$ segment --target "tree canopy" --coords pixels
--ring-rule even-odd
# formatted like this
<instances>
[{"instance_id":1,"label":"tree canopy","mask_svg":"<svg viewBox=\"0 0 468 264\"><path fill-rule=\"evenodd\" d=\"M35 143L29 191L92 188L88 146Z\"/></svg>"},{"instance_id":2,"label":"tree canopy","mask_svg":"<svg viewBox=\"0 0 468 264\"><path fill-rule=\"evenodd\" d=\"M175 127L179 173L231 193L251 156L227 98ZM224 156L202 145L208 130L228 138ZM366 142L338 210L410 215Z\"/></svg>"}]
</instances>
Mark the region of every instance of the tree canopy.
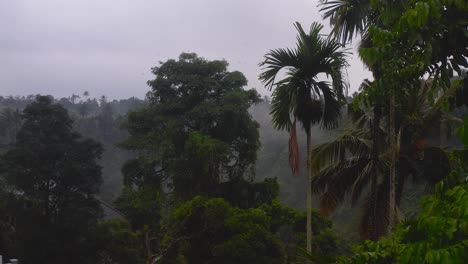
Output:
<instances>
[{"instance_id":1,"label":"tree canopy","mask_svg":"<svg viewBox=\"0 0 468 264\"><path fill-rule=\"evenodd\" d=\"M6 259L19 258L21 263L87 263L91 264L148 263L464 263L467 258L468 157L467 2L460 0L320 0L321 11L332 27L329 35L323 35L323 25L315 21L307 31L296 22L297 40L295 47L270 50L264 57L259 78L273 94L262 101L256 90L247 88L247 79L241 72L231 70L226 60L207 60L194 53L182 53L178 58L161 62L151 70L154 77L146 83L151 88L145 99L114 100L105 95L90 99L89 91L58 99L48 96L0 96L0 254ZM345 73L349 50L345 48L358 34L361 38L358 54L375 78L364 81L352 98L345 96L348 87ZM288 157L293 174L299 174L300 156L298 133L305 134L307 179L286 179ZM349 250L349 242L358 242L357 231L365 241ZM317 194L319 211L313 210L312 192ZM306 212L285 206L282 202L302 208L307 204ZM323 216L332 213L335 223ZM303 131L296 131L297 122L302 125ZM323 136L322 128L333 129ZM332 229L338 226L338 237ZM348 204L360 208L341 207Z\"/></svg>"},{"instance_id":2,"label":"tree canopy","mask_svg":"<svg viewBox=\"0 0 468 264\"><path fill-rule=\"evenodd\" d=\"M62 106L52 103L50 98L43 96L38 96L35 101L26 107L21 116L24 122L17 135L17 141L14 147L2 156L1 163L1 168L9 188L9 199L13 208L7 213L16 220L16 231L18 235L17 248L25 262L82 263L86 251L85 242L89 228L93 226L100 216L100 206L94 195L98 193L101 180L101 167L96 163L101 154L102 150L99 144L92 140L83 138L72 129L72 122L66 111Z\"/></svg>"},{"instance_id":3,"label":"tree canopy","mask_svg":"<svg viewBox=\"0 0 468 264\"><path fill-rule=\"evenodd\" d=\"M221 182L230 181L253 177L256 154L259 144L258 125L247 112L249 107L260 100L258 94L254 89L244 91L243 87L247 85L247 81L243 74L237 71L231 72L227 70L228 65L226 61L209 61L194 54L182 53L178 60L169 60L152 69L155 79L147 82L152 90L148 95L149 106L140 110L130 113L126 126L131 136L122 144L125 148L139 152L138 158L127 163L123 169L127 186L159 185L172 191L179 198L186 199L199 194L209 195L216 191L217 187Z\"/></svg>"}]
</instances>

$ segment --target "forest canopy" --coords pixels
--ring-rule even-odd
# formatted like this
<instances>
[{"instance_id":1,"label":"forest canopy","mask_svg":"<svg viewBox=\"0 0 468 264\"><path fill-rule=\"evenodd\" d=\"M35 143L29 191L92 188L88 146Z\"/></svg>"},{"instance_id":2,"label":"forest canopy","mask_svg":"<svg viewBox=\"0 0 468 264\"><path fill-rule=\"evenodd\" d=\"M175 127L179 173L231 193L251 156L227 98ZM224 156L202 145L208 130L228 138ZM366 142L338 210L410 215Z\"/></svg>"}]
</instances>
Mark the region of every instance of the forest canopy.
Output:
<instances>
[{"instance_id":1,"label":"forest canopy","mask_svg":"<svg viewBox=\"0 0 468 264\"><path fill-rule=\"evenodd\" d=\"M272 95L262 97L256 89L249 87L247 77L224 59L209 59L195 53L183 52L176 58L163 61L151 68L146 97L112 100L105 96L93 97L89 91L61 98L48 95L0 96L0 260L19 259L20 263L87 263L91 264L126 263L424 263L464 263L467 258L468 158L467 2L443 0L386 1L322 0L318 5L324 21L307 25L296 22L290 29L296 29L295 45L283 47L267 47L259 53L258 79ZM355 41L357 54L373 76L358 87L350 87L347 72ZM331 31L327 32L324 23L329 23Z\"/></svg>"}]
</instances>

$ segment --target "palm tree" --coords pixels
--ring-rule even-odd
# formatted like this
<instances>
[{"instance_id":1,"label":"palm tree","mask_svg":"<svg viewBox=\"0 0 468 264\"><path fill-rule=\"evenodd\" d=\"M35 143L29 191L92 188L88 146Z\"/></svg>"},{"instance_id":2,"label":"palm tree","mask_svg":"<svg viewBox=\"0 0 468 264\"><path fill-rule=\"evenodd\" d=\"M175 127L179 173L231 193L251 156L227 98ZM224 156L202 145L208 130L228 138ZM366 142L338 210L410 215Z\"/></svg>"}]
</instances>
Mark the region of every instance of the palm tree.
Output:
<instances>
[{"instance_id":1,"label":"palm tree","mask_svg":"<svg viewBox=\"0 0 468 264\"><path fill-rule=\"evenodd\" d=\"M372 10L370 0L320 0L320 5L323 7L319 10L324 13L323 18L325 19L329 19L333 31L333 35L344 44L352 40L355 36L359 34L362 36L368 36L367 31L369 25L374 24L376 20L376 16L375 11ZM369 40L369 37L364 39Z\"/></svg>"},{"instance_id":2,"label":"palm tree","mask_svg":"<svg viewBox=\"0 0 468 264\"><path fill-rule=\"evenodd\" d=\"M373 46L372 41L372 36L368 30L371 25L377 25L382 26L378 21L379 12L372 9L371 0L320 0L322 6L321 10L324 14L325 19L330 19L330 23L333 29L334 36L342 42L343 44L353 39L356 35L360 34L361 40L359 47L359 52ZM391 149L389 167L390 173L388 177L390 177L389 192L390 197L387 200L389 204L388 217L390 224L387 229L391 231L397 222L396 215L397 208L396 201L397 154L399 150L395 124L395 92L392 88L388 97L388 101L387 105L389 113L388 126L388 143L387 148ZM383 151L377 143L379 140L377 131L380 125L382 114L382 109L385 99L381 97L374 97L373 113L374 117L372 127L373 132L374 130L372 156L375 162L378 163L379 153ZM363 59L363 61L372 72L375 80L379 79L382 65L379 63L371 63ZM375 182L378 172L376 169L372 180L371 189L375 190Z\"/></svg>"},{"instance_id":3,"label":"palm tree","mask_svg":"<svg viewBox=\"0 0 468 264\"><path fill-rule=\"evenodd\" d=\"M389 211L391 207L388 201L390 197L390 169L392 158L392 152L388 149L379 153L379 158L374 160L372 151L376 142L373 136L375 132L371 126L374 117L370 106L362 102L358 111L351 111L352 121L339 137L334 140L316 146L312 151L313 157L312 166L317 172L312 181L313 191L319 195L320 209L324 215L333 212L350 194L352 206L356 204L361 197L365 196L359 228L359 232L363 238L376 240L380 236L385 234L390 224ZM425 176L425 180L435 183L449 170L445 154L440 148L421 149L420 143L424 141L424 131L442 121L441 110L442 105L458 87L454 85L432 103L431 93L435 88L431 86L429 82L422 82L404 95L405 101L399 103L396 107L396 125L399 129L398 137L401 141L402 148L398 154L398 160L395 195L395 205L399 206L404 184L409 175L418 176ZM424 151L440 158L440 163L435 165L439 171L435 172L434 167L428 171L418 171L412 164L420 158L420 154ZM386 143L385 138L388 138L387 130L389 115L384 118L383 126L379 126L376 133L380 134L377 148L381 150ZM360 87L369 87L368 80Z\"/></svg>"},{"instance_id":4,"label":"palm tree","mask_svg":"<svg viewBox=\"0 0 468 264\"><path fill-rule=\"evenodd\" d=\"M394 17L396 12L404 10L406 5L405 2L396 2L388 3L385 8L381 8L373 9L370 0L320 0L321 10L324 14L324 18L329 19L335 36L338 39L344 44L352 40L356 35L360 35L362 40L359 51L361 55L366 55L362 52L373 46L372 37L368 29L373 25L382 28L386 28L383 24L379 10L390 10ZM374 123L372 126L374 131L378 130L379 124L381 120L380 116L383 112L381 108L385 106L388 113L387 125L388 133L387 135L388 143L385 150L378 148L379 144L373 144L373 157L377 161L380 152L385 151L390 151L389 197L388 200L389 205L388 216L390 223L388 230L391 231L393 227L397 222L396 214L397 208L396 202L398 162L397 161L400 150L401 132L402 126L398 127L398 119L395 107L395 96L398 91L399 98L404 98L404 93L412 90L411 86L402 87L398 86L390 89L379 89L387 96L374 98ZM462 57L456 53L460 50L456 45L452 50L445 46L440 47L445 52L434 52L433 59L429 72L433 72L437 68L440 61L444 61L450 58ZM372 64L364 59L364 62L372 72L377 83L380 79L383 72L382 60ZM455 59L456 63L447 72L451 73L455 70L461 77L463 75L458 64L466 66L466 61L463 59ZM461 34L453 33L459 28L456 26L449 30L447 34L451 36L457 36ZM373 137L374 142L379 141L377 132ZM463 41L453 41L450 43L459 43L463 43ZM442 32L448 31L443 26ZM431 47L435 48L436 44L432 43ZM446 14L454 14L447 11ZM451 64L454 64L454 60L451 60ZM441 67L445 67L444 62ZM460 30L464 30L462 26Z\"/></svg>"},{"instance_id":5,"label":"palm tree","mask_svg":"<svg viewBox=\"0 0 468 264\"><path fill-rule=\"evenodd\" d=\"M311 125L319 123L326 128L336 127L340 113L341 104L347 91L347 84L345 80L345 69L348 65L346 60L347 52L342 49L340 43L329 37L323 39L320 34L323 27L320 23L312 23L309 33L305 32L300 24L296 22L295 26L298 32L296 48L290 48L272 50L265 55L265 60L259 65L264 68L259 78L269 90L273 90L271 105L271 114L274 127L280 130L286 129L290 132L289 147L289 161L293 174L298 174L300 165L296 129L296 119L301 123L307 136L307 158L306 167L308 172L307 183L307 251L311 253L311 239L312 235L311 222L312 196L310 185L312 177L312 171L310 170L311 130ZM331 82L318 80L321 73L331 78ZM278 81L276 79L281 71L285 71L285 77Z\"/></svg>"}]
</instances>

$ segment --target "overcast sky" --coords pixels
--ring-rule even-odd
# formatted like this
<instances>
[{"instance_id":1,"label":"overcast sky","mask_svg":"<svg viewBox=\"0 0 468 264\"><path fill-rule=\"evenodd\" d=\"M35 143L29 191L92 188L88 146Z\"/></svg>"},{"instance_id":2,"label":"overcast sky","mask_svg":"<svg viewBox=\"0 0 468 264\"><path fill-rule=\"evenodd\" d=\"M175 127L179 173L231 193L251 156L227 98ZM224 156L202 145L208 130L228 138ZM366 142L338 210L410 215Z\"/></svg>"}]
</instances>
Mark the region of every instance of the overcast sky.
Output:
<instances>
[{"instance_id":1,"label":"overcast sky","mask_svg":"<svg viewBox=\"0 0 468 264\"><path fill-rule=\"evenodd\" d=\"M296 33L293 24L297 20L306 28L314 21L321 21L325 26L324 34L329 32L328 22L322 20L317 7L318 0L112 0L0 0L0 95L50 94L58 97L81 94L85 91L96 97L104 94L111 98L143 97L149 89L145 82L152 78L150 68L170 58L177 58L181 52L195 52L208 59L226 59L230 64L230 70L238 70L244 73L249 81L249 85L265 95L269 94L257 79L260 72L258 64L269 49L294 46ZM350 59L351 66L348 71L351 86L354 91L362 80L371 76L358 58L354 55Z\"/></svg>"}]
</instances>

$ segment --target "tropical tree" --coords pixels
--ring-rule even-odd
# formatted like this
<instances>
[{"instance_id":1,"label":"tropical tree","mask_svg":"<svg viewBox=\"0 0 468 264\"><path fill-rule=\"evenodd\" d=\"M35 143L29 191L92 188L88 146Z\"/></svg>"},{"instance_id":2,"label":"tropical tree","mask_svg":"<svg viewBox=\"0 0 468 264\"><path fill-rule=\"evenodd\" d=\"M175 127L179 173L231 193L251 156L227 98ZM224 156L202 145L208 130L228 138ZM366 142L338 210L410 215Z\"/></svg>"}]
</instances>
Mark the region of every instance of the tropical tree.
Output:
<instances>
[{"instance_id":1,"label":"tropical tree","mask_svg":"<svg viewBox=\"0 0 468 264\"><path fill-rule=\"evenodd\" d=\"M465 227L468 223L468 212L463 209L468 207L468 186L467 182L468 168L468 133L466 133L468 126L468 118L464 118L464 125L457 129L461 140L464 144L464 149L452 151L451 160L453 168L449 175L437 184L432 194L422 198L420 203L421 211L420 215L416 218L398 225L391 237L382 239L377 242L365 241L363 245L355 247L353 256L342 258L336 263L439 263L464 263L468 256L466 248L466 238L468 233Z\"/></svg>"},{"instance_id":2,"label":"tropical tree","mask_svg":"<svg viewBox=\"0 0 468 264\"><path fill-rule=\"evenodd\" d=\"M344 43L352 40L355 35L360 34L362 39L359 51L361 57L373 73L375 81L371 85L367 98L374 102L374 131L378 130L380 119L382 112L379 108L384 105L388 111L388 147L391 151L390 174L390 188L389 209L390 231L396 221L396 197L397 157L400 150L400 134L396 122L395 101L404 98L406 90L410 90L419 83L419 79L428 74L433 80L433 96L451 87L450 79L456 71L460 77L464 78L460 68L468 66L466 59L466 22L463 18L468 6L461 1L404 1L398 2L382 0L378 1L358 0L323 0L321 3L325 18L329 18L335 36ZM379 153L378 144L373 144L376 162ZM378 141L377 132L373 137L373 141Z\"/></svg>"},{"instance_id":3,"label":"tropical tree","mask_svg":"<svg viewBox=\"0 0 468 264\"><path fill-rule=\"evenodd\" d=\"M343 203L349 193L352 205L356 205L360 198L365 196L359 230L363 238L376 240L380 236L385 234L390 221L388 217L390 184L390 175L391 151L380 151L377 164L372 157L374 131L369 125L372 121L372 106L361 103L358 111L351 111L350 125L334 140L316 146L313 150L313 166L317 173L313 179L313 190L320 196L320 207L323 213L327 214L335 210L337 206ZM396 124L401 142L401 148L398 156L396 185L395 202L398 208L405 183L409 175L425 179L433 184L442 178L449 170L448 160L443 150L433 147L427 149L425 140L427 133L423 132L432 129L437 129L442 119L451 118L448 114L442 115L441 106L449 99L449 94L442 94L433 102L430 95L431 85L423 83L412 91L406 94L407 100L396 105ZM378 132L380 134L378 143L381 150L386 143L388 121L380 126ZM374 177L376 177L375 186L368 188L372 183Z\"/></svg>"},{"instance_id":4,"label":"tropical tree","mask_svg":"<svg viewBox=\"0 0 468 264\"><path fill-rule=\"evenodd\" d=\"M371 0L321 0L320 3L321 7L320 11L323 12L323 19L329 19L332 28L332 32L335 37L344 44L351 41L358 35L370 37L366 33L368 29L369 25L373 24L377 19L375 11L372 8L370 4Z\"/></svg>"},{"instance_id":5,"label":"tropical tree","mask_svg":"<svg viewBox=\"0 0 468 264\"><path fill-rule=\"evenodd\" d=\"M372 32L369 28L380 23L378 10L372 8L371 1L367 0L339 0L335 1L325 0L321 0L320 3L322 7L321 10L325 19L329 19L333 34L336 38L344 44L351 42L358 34L362 38L359 47L359 51L373 46L373 39ZM372 149L371 154L374 166L379 163L379 157L381 152L385 151L386 146L379 144L381 133L379 133L383 112L384 103L386 98L390 98L388 105L391 119L387 127L390 138L389 145L394 147L395 143L394 136L395 132L394 123L394 110L395 99L393 93L389 96L376 89L376 81L366 81L362 83L367 87L366 92L355 98L355 100L364 97L372 102L373 106L372 121L369 125L372 132ZM380 80L383 62L366 59L360 56L364 63L371 71L375 80ZM390 166L388 169L392 171L390 174L392 184L390 184L390 196L395 197L395 191L396 163L395 154L390 156ZM375 167L369 167L373 174L371 178L371 193L377 192L376 183L379 172L379 168ZM390 220L395 218L393 214L396 210L393 197L388 200L392 209L388 210ZM374 233L373 237L376 238Z\"/></svg>"},{"instance_id":6,"label":"tropical tree","mask_svg":"<svg viewBox=\"0 0 468 264\"><path fill-rule=\"evenodd\" d=\"M15 206L9 213L16 220L15 233L18 256L26 262L59 263L83 263L85 256L89 254L88 239L89 231L96 223L101 214L100 204L95 197L102 181L101 174L101 168L97 162L102 152L102 147L96 142L90 139L84 139L72 129L72 121L67 112L62 106L53 103L51 98L44 96L38 96L35 101L24 109L22 115L24 122L18 132L16 145L0 158L0 171L3 175L10 190L11 195L21 206Z\"/></svg>"},{"instance_id":7,"label":"tropical tree","mask_svg":"<svg viewBox=\"0 0 468 264\"><path fill-rule=\"evenodd\" d=\"M141 238L141 234L132 230L130 224L124 219L117 218L99 222L94 229L92 234L93 238L91 244L97 251L95 255L88 256L90 260L90 263L111 263L115 264L126 263L144 263L142 245L140 242Z\"/></svg>"},{"instance_id":8,"label":"tropical tree","mask_svg":"<svg viewBox=\"0 0 468 264\"><path fill-rule=\"evenodd\" d=\"M267 180L266 184L253 183L256 155L260 144L257 124L248 111L250 106L260 101L259 95L254 89L246 90L247 81L244 75L237 71L227 71L228 63L223 60L209 61L193 53L182 53L177 60L171 59L152 69L155 78L147 83L153 89L147 94L148 105L128 114L128 119L125 125L130 135L120 146L136 153L135 157L124 164L122 171L124 175L124 190L116 202L117 207L128 216L133 227L141 229L145 226L149 227L147 234L158 233L162 211L167 207L171 208L198 195L224 198L234 205L245 207L251 207L264 199L258 196L270 197L272 192L277 193L275 184L270 184Z\"/></svg>"},{"instance_id":9,"label":"tropical tree","mask_svg":"<svg viewBox=\"0 0 468 264\"><path fill-rule=\"evenodd\" d=\"M312 234L311 225L312 195L310 188L312 173L310 167L311 125L319 123L324 127L329 128L336 127L340 113L341 103L347 90L344 73L347 64L346 60L347 54L338 42L331 38L323 38L320 33L323 27L318 23L312 23L309 32L305 32L299 22L294 25L298 31L297 44L294 49L284 48L272 50L265 55L265 60L259 65L264 67L259 79L273 92L271 104L271 113L274 126L280 130L286 129L290 131L289 148L290 152L289 161L293 174L299 174L299 155L296 131L296 119L301 123L307 136L307 158L306 167L308 172L307 183L307 251L311 252L311 238ZM321 74L331 77L331 82L318 80ZM285 77L277 82L276 80L285 70Z\"/></svg>"},{"instance_id":10,"label":"tropical tree","mask_svg":"<svg viewBox=\"0 0 468 264\"><path fill-rule=\"evenodd\" d=\"M221 198L207 198L198 196L174 209L164 221L163 230L164 236L160 244L161 250L155 256L149 256L149 263L257 263L285 263L286 255L282 242L270 229L271 217L263 210L259 208L240 209L232 206Z\"/></svg>"},{"instance_id":11,"label":"tropical tree","mask_svg":"<svg viewBox=\"0 0 468 264\"><path fill-rule=\"evenodd\" d=\"M155 79L148 82L153 90L148 94L149 106L129 113L126 127L131 136L121 144L124 148L138 152L138 157L130 161L122 168L125 178L125 185L132 188L162 187L172 192L177 199L186 200L200 194L211 196L217 196L220 183L252 178L256 157L256 153L259 146L258 124L254 121L248 111L250 106L260 101L259 95L254 89L244 90L247 81L243 74L237 71L227 72L228 62L219 60L209 61L194 54L182 53L178 60L171 59L154 68Z\"/></svg>"}]
</instances>

